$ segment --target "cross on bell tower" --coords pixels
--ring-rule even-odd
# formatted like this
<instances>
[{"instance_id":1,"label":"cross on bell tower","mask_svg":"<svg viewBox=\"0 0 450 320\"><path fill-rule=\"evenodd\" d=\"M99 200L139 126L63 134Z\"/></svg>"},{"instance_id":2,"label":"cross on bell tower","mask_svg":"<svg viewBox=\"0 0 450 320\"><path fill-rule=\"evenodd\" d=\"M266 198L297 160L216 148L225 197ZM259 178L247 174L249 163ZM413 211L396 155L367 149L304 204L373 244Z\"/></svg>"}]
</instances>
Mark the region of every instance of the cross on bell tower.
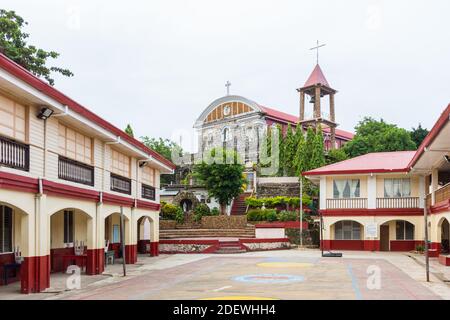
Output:
<instances>
[{"instance_id":1,"label":"cross on bell tower","mask_svg":"<svg viewBox=\"0 0 450 320\"><path fill-rule=\"evenodd\" d=\"M310 49L311 50L317 50L317 64L303 87L296 90L300 93L300 111L299 124L306 126L314 126L321 125L322 127L329 127L330 131L331 149L335 149L336 143L335 130L338 124L335 121L335 103L334 96L338 92L331 87L325 77L318 63L318 49L326 45L320 45L317 41L317 46ZM306 95L310 97L310 103L313 104L313 116L305 120L305 99ZM329 116L324 116L321 109L321 99L326 96L329 96Z\"/></svg>"}]
</instances>

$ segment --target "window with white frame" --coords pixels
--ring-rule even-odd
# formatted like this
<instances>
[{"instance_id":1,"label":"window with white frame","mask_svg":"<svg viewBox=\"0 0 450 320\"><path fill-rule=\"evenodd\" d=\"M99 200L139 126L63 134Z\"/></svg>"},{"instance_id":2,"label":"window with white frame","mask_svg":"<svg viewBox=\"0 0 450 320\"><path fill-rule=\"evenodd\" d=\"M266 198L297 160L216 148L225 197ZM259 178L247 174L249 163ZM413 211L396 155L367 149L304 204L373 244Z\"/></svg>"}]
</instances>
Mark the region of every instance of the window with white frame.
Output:
<instances>
[{"instance_id":1,"label":"window with white frame","mask_svg":"<svg viewBox=\"0 0 450 320\"><path fill-rule=\"evenodd\" d=\"M131 169L130 168L131 160L130 162L130 157L125 155L124 154L113 149L112 150L112 168L111 168L113 173L121 176L129 178Z\"/></svg>"},{"instance_id":2,"label":"window with white frame","mask_svg":"<svg viewBox=\"0 0 450 320\"><path fill-rule=\"evenodd\" d=\"M346 198L359 198L360 196L360 180L358 179L337 179L333 181L333 198L337 199Z\"/></svg>"},{"instance_id":3,"label":"window with white frame","mask_svg":"<svg viewBox=\"0 0 450 320\"><path fill-rule=\"evenodd\" d=\"M336 240L361 240L361 225L358 223L354 221L340 221L334 224L335 241Z\"/></svg>"},{"instance_id":4,"label":"window with white frame","mask_svg":"<svg viewBox=\"0 0 450 320\"><path fill-rule=\"evenodd\" d=\"M410 197L411 195L411 181L408 177L404 179L384 179L384 197L387 198L395 198Z\"/></svg>"},{"instance_id":5,"label":"window with white frame","mask_svg":"<svg viewBox=\"0 0 450 320\"><path fill-rule=\"evenodd\" d=\"M142 168L142 182L150 186L156 187L155 186L155 169L147 165Z\"/></svg>"},{"instance_id":6,"label":"window with white frame","mask_svg":"<svg viewBox=\"0 0 450 320\"><path fill-rule=\"evenodd\" d=\"M0 253L12 252L12 228L13 212L12 208L5 206L0 206Z\"/></svg>"},{"instance_id":7,"label":"window with white frame","mask_svg":"<svg viewBox=\"0 0 450 320\"><path fill-rule=\"evenodd\" d=\"M396 240L414 240L414 225L407 221L402 220L398 220L397 222L396 220Z\"/></svg>"},{"instance_id":8,"label":"window with white frame","mask_svg":"<svg viewBox=\"0 0 450 320\"><path fill-rule=\"evenodd\" d=\"M20 141L25 142L26 138L26 107L12 100L0 95L0 134Z\"/></svg>"},{"instance_id":9,"label":"window with white frame","mask_svg":"<svg viewBox=\"0 0 450 320\"><path fill-rule=\"evenodd\" d=\"M92 162L92 140L91 138L76 131L60 123L59 126L59 135L58 139L59 149L59 154L68 158L89 164L93 163Z\"/></svg>"}]
</instances>

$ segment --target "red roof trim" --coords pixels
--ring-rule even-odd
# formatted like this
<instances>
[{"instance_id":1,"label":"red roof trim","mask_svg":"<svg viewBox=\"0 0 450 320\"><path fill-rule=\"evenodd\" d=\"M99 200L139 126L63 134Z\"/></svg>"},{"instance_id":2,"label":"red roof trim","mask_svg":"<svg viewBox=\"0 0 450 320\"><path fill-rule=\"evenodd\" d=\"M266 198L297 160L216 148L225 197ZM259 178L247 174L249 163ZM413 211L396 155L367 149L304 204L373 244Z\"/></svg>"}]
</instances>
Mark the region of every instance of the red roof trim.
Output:
<instances>
[{"instance_id":1,"label":"red roof trim","mask_svg":"<svg viewBox=\"0 0 450 320\"><path fill-rule=\"evenodd\" d=\"M360 174L381 173L400 173L409 172L408 168L403 168L405 169L391 169L393 170L385 169L377 169L355 170L337 170L321 171L317 172L313 171L305 172L302 173L303 176L326 175L350 174Z\"/></svg>"},{"instance_id":2,"label":"red roof trim","mask_svg":"<svg viewBox=\"0 0 450 320\"><path fill-rule=\"evenodd\" d=\"M424 152L426 147L427 147L432 143L443 127L449 120L450 122L450 103L445 110L443 112L436 123L435 124L420 146L415 155L411 161L408 166L408 168L412 168L417 162Z\"/></svg>"},{"instance_id":3,"label":"red roof trim","mask_svg":"<svg viewBox=\"0 0 450 320\"><path fill-rule=\"evenodd\" d=\"M131 137L122 130L121 130L110 123L76 102L37 77L21 66L0 53L0 66L8 72L45 94L63 104L68 106L75 112L83 116L96 123L100 126L123 139L144 152L149 154L159 161L172 169L177 167L172 163L153 150L147 147L139 141Z\"/></svg>"},{"instance_id":4,"label":"red roof trim","mask_svg":"<svg viewBox=\"0 0 450 320\"><path fill-rule=\"evenodd\" d=\"M97 202L100 200L100 192L96 190L87 189L42 179L43 193L57 197L61 197L82 200ZM38 179L28 177L6 172L0 172L0 188L4 189L30 193L39 193L39 184ZM135 201L134 199L103 192L103 202L108 204L121 205L129 207L134 207ZM136 199L137 208L146 210L160 211L160 204L139 199Z\"/></svg>"},{"instance_id":5,"label":"red roof trim","mask_svg":"<svg viewBox=\"0 0 450 320\"><path fill-rule=\"evenodd\" d=\"M359 174L382 173L401 173L410 171L407 166L406 166L415 153L414 151L399 151L395 152L386 152L370 153L319 168L302 173L303 176L326 175L349 174Z\"/></svg>"},{"instance_id":6,"label":"red roof trim","mask_svg":"<svg viewBox=\"0 0 450 320\"><path fill-rule=\"evenodd\" d=\"M299 118L293 115L271 108L259 105L260 107L266 114L267 119L272 120L279 122L283 122L287 124L291 124L294 129L299 122ZM353 133L338 129L336 129L336 137L340 138L343 140L349 140L353 139L354 135ZM328 132L331 130L328 128L324 128L323 132Z\"/></svg>"},{"instance_id":7,"label":"red roof trim","mask_svg":"<svg viewBox=\"0 0 450 320\"><path fill-rule=\"evenodd\" d=\"M337 217L354 216L352 217L365 216L422 216L424 213L423 209L418 208L416 209L405 209L402 208L398 209L324 209L318 211L324 216Z\"/></svg>"}]
</instances>

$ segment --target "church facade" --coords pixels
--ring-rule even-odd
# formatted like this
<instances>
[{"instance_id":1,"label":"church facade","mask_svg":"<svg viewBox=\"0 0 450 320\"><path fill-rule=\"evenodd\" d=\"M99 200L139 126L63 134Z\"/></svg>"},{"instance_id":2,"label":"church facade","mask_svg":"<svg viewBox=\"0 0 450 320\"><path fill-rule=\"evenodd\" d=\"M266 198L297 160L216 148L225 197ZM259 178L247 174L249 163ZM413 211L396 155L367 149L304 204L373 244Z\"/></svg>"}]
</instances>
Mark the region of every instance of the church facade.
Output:
<instances>
[{"instance_id":1,"label":"church facade","mask_svg":"<svg viewBox=\"0 0 450 320\"><path fill-rule=\"evenodd\" d=\"M203 153L213 148L225 146L237 151L244 163L259 163L259 142L266 132L268 127L280 126L283 135L286 135L289 124L294 131L299 123L306 130L308 126L321 126L324 133L324 146L328 150L342 147L345 143L353 138L353 133L336 128L334 96L337 91L330 87L319 65L317 65L302 88L297 89L300 95L299 117L286 113L282 111L264 106L250 99L236 95L228 95L215 100L206 108L196 121L194 126L199 132L199 152ZM330 114L322 113L321 104L326 96L329 96ZM313 107L313 115L305 117L305 103L307 96Z\"/></svg>"}]
</instances>

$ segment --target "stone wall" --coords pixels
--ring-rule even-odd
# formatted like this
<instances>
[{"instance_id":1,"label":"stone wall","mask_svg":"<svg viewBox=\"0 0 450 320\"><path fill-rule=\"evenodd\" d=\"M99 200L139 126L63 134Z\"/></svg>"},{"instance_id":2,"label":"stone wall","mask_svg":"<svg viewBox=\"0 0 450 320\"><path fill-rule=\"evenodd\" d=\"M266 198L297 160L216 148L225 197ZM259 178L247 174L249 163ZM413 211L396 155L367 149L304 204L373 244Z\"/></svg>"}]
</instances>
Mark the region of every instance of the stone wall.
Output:
<instances>
[{"instance_id":1,"label":"stone wall","mask_svg":"<svg viewBox=\"0 0 450 320\"><path fill-rule=\"evenodd\" d=\"M295 183L258 183L257 188L257 198L266 197L286 196L289 197L299 197L300 189L299 182Z\"/></svg>"},{"instance_id":2,"label":"stone wall","mask_svg":"<svg viewBox=\"0 0 450 320\"><path fill-rule=\"evenodd\" d=\"M173 243L160 243L159 246L159 252L162 253L202 253L207 249L211 247L211 245L207 244L198 244L188 243L184 244L180 243L179 244Z\"/></svg>"},{"instance_id":3,"label":"stone wall","mask_svg":"<svg viewBox=\"0 0 450 320\"><path fill-rule=\"evenodd\" d=\"M160 230L178 229L182 228L197 229L244 229L247 225L247 216L227 216L223 215L217 216L208 216L202 217L201 223L197 223L192 220L193 216L190 215L186 217L185 223L179 224L174 220L160 220Z\"/></svg>"},{"instance_id":4,"label":"stone wall","mask_svg":"<svg viewBox=\"0 0 450 320\"><path fill-rule=\"evenodd\" d=\"M245 228L247 224L247 216L229 216L221 215L219 216L207 216L203 217L201 222L202 228L209 229L238 229Z\"/></svg>"},{"instance_id":5,"label":"stone wall","mask_svg":"<svg viewBox=\"0 0 450 320\"><path fill-rule=\"evenodd\" d=\"M249 251L259 251L272 250L289 249L291 248L291 244L287 241L283 241L273 242L265 241L267 242L243 242L243 244L247 249Z\"/></svg>"},{"instance_id":6,"label":"stone wall","mask_svg":"<svg viewBox=\"0 0 450 320\"><path fill-rule=\"evenodd\" d=\"M160 220L159 222L159 226L160 230L175 229L177 224L178 223L174 220Z\"/></svg>"}]
</instances>

